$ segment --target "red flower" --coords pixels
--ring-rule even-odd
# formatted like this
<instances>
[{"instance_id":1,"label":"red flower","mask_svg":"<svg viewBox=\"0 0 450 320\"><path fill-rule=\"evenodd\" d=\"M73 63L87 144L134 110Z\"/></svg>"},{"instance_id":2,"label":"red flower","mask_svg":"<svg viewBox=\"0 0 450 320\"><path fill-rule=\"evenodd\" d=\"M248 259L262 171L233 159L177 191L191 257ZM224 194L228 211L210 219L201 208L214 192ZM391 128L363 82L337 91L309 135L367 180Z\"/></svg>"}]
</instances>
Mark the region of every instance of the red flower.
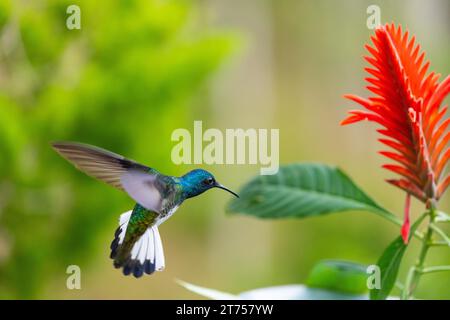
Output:
<instances>
[{"instance_id":1,"label":"red flower","mask_svg":"<svg viewBox=\"0 0 450 320\"><path fill-rule=\"evenodd\" d=\"M376 29L375 35L371 37L374 46L365 46L371 55L364 58L373 66L364 69L372 76L365 79L370 85L366 87L375 95L366 99L351 94L344 96L362 105L367 110L351 110L349 116L340 124L344 125L364 120L375 122L385 127L377 131L383 136L379 141L394 150L379 152L396 163L382 166L402 177L386 181L400 188L424 202L431 201L438 201L450 184L450 174L444 175L444 169L450 157L450 149L447 145L450 140L450 133L447 129L450 123L450 118L444 118L448 106L441 107L442 102L450 91L450 76L446 77L442 82L438 84L439 75L433 72L427 73L429 62L424 61L425 54L420 52L420 46L415 43L415 37L409 39L408 32L402 33L401 25L396 28L394 24L386 25Z\"/></svg>"}]
</instances>

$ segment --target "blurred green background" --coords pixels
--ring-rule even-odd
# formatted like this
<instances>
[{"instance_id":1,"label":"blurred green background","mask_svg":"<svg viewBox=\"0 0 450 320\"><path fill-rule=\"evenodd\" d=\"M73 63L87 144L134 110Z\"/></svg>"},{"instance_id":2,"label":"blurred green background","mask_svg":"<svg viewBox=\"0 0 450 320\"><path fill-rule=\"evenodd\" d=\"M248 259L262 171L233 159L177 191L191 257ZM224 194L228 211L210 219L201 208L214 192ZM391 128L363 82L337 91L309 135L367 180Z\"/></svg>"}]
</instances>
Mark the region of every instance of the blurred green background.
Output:
<instances>
[{"instance_id":1,"label":"blurred green background","mask_svg":"<svg viewBox=\"0 0 450 320\"><path fill-rule=\"evenodd\" d=\"M165 272L139 279L124 276L111 265L109 249L119 214L130 209L133 203L126 195L80 173L48 147L51 140L74 140L101 146L154 167L167 174L180 175L194 166L175 166L170 159L172 130L182 127L192 129L194 120L203 120L203 128L280 128L280 162L316 161L339 165L364 189L387 208L401 215L404 198L403 193L382 181L391 174L379 168L386 161L376 153L380 148L373 126L338 126L347 109L356 107L341 97L345 93L369 94L364 90L364 46L372 32L366 27L367 7L374 3L381 7L381 21L400 23L416 35L431 62L431 69L446 76L450 71L450 4L447 0L381 1L212 0L194 1L159 0L111 1L12 1L0 0L0 298L110 299L199 298L175 283L174 278L234 293L258 287L304 282L309 271L319 259L346 259L367 264L375 263L382 251L399 232L397 227L369 213L351 212L301 220L265 221L235 215L227 216L223 210L230 195L215 190L185 203L175 216L161 227L167 265ZM203 166L212 171L221 182L236 190L249 178L259 173L259 165ZM450 277L444 273L423 276L417 296L423 298L450 298ZM81 290L67 290L67 265L79 265L82 271ZM81 7L81 30L68 30L66 9L72 3ZM446 264L450 259L448 248L430 250L429 264ZM413 243L403 264L402 273L417 255L417 244ZM441 210L450 211L449 194L441 202ZM415 202L414 215L420 214L421 206Z\"/></svg>"}]
</instances>

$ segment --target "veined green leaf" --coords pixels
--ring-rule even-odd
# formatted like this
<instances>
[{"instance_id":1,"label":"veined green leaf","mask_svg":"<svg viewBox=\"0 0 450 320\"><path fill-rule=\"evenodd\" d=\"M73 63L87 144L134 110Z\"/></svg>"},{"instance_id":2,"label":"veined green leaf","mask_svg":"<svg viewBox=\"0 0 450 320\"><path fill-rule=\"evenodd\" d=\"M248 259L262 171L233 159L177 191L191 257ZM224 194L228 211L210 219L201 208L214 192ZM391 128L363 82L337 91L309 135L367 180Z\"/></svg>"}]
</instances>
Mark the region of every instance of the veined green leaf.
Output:
<instances>
[{"instance_id":1,"label":"veined green leaf","mask_svg":"<svg viewBox=\"0 0 450 320\"><path fill-rule=\"evenodd\" d=\"M373 212L400 225L399 219L383 208L367 195L342 171L338 168L322 164L299 163L282 166L276 175L257 176L244 186L239 193L240 197L233 200L228 207L228 211L242 213L264 218L279 218L294 217L301 218L336 212L352 210L363 210Z\"/></svg>"}]
</instances>

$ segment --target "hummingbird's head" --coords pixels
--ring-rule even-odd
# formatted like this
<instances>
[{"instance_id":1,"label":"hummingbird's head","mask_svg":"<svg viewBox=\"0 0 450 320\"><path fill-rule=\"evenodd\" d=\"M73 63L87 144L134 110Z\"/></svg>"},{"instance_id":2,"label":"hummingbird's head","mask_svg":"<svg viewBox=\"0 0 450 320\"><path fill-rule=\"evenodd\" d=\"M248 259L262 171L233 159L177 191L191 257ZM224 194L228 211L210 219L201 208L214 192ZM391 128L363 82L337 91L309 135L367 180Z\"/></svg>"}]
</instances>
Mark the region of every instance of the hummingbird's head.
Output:
<instances>
[{"instance_id":1,"label":"hummingbird's head","mask_svg":"<svg viewBox=\"0 0 450 320\"><path fill-rule=\"evenodd\" d=\"M219 188L227 191L234 195L234 196L239 197L238 195L224 186L217 182L213 175L209 172L205 170L201 169L196 169L189 172L181 177L181 183L184 190L188 198L194 197L212 188Z\"/></svg>"}]
</instances>

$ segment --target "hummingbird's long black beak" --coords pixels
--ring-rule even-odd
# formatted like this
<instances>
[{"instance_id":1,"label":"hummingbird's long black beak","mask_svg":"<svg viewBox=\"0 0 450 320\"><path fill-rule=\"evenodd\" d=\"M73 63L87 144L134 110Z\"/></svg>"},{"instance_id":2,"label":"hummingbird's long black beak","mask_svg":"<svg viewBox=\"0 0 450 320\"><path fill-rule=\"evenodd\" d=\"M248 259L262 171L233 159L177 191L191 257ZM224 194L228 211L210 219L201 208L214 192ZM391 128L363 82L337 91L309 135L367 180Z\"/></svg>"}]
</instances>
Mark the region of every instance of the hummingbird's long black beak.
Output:
<instances>
[{"instance_id":1,"label":"hummingbird's long black beak","mask_svg":"<svg viewBox=\"0 0 450 320\"><path fill-rule=\"evenodd\" d=\"M234 192L222 185L218 183L217 183L215 187L222 189L232 194L236 197L239 198L239 195L238 194Z\"/></svg>"}]
</instances>

